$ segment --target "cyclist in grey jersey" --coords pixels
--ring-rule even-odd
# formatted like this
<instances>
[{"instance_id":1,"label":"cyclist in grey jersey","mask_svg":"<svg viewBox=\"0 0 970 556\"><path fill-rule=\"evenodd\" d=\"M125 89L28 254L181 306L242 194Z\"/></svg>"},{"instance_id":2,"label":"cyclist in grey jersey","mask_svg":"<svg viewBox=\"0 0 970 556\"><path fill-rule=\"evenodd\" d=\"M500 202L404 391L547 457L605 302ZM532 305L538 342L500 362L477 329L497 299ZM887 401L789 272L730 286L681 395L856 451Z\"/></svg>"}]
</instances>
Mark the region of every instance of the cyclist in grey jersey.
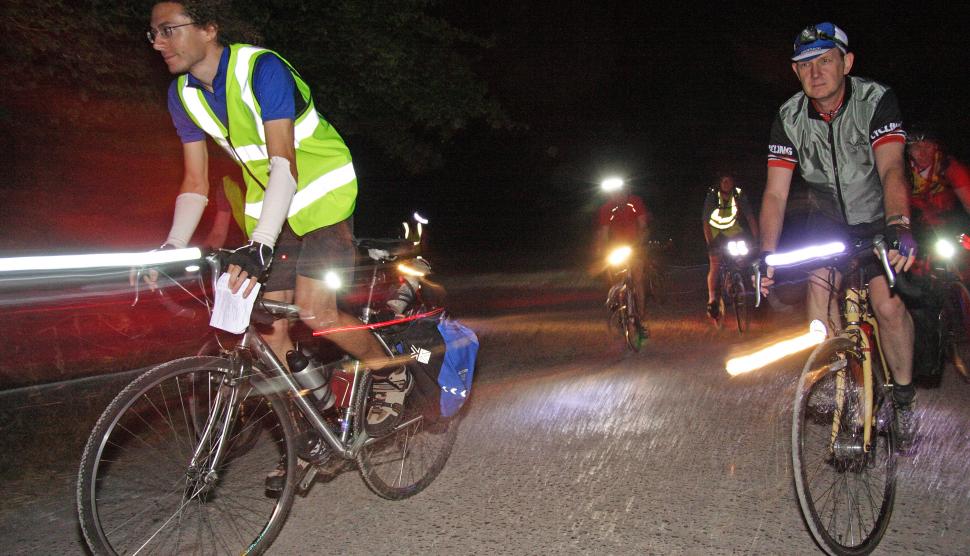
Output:
<instances>
[{"instance_id":1,"label":"cyclist in grey jersey","mask_svg":"<svg viewBox=\"0 0 970 556\"><path fill-rule=\"evenodd\" d=\"M889 260L897 271L909 270L915 259L915 243L909 228L910 208L904 162L905 135L896 97L888 87L873 81L848 75L854 63L854 54L848 51L848 38L842 29L827 21L804 29L795 39L792 67L803 89L782 105L772 127L768 158L767 179L760 217L763 253L776 250L784 221L785 209L795 167L807 184L818 208L810 217L810 230L833 229L845 236L862 236L883 230L896 247L889 251ZM884 275L871 276L870 293L888 365L894 377L899 436L904 452L911 446L916 430L913 403L912 368L914 333L913 322L902 301L890 291ZM809 281L807 302L809 318L839 325L835 296L831 296L827 269L815 269ZM774 270L768 266L764 286L771 286Z\"/></svg>"}]
</instances>

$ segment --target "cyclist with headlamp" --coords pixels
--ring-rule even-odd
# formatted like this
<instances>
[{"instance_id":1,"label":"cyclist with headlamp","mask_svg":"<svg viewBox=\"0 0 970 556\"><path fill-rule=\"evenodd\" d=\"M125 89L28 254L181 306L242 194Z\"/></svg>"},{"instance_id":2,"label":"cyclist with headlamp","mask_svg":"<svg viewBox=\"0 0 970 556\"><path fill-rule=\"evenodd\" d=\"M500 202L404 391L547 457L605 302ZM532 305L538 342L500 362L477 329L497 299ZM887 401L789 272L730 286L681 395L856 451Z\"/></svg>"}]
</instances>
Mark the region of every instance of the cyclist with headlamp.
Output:
<instances>
[{"instance_id":1,"label":"cyclist with headlamp","mask_svg":"<svg viewBox=\"0 0 970 556\"><path fill-rule=\"evenodd\" d=\"M610 198L599 208L596 244L598 258L602 259L608 251L609 247L623 244L634 248L630 265L630 275L634 284L636 298L638 302L637 309L641 322L645 319L643 252L649 236L649 228L651 216L640 197L628 191L626 183L621 178L608 178L601 183L602 190ZM646 337L646 328L641 330L641 336Z\"/></svg>"},{"instance_id":2,"label":"cyclist with headlamp","mask_svg":"<svg viewBox=\"0 0 970 556\"><path fill-rule=\"evenodd\" d=\"M760 216L763 252L775 251L781 234L790 187L796 166L808 187L811 208L808 227L815 241L838 239L847 240L885 234L890 241L889 261L898 273L912 267L917 247L910 230L909 188L904 161L905 134L896 95L885 84L849 75L855 56L848 49L847 33L830 22L808 26L794 40L792 68L803 89L782 105L774 121L770 137L766 186ZM904 452L911 448L918 427L914 412L915 390L912 383L914 329L912 320L901 299L890 291L885 277L878 271L869 273L871 302L878 321L886 360L894 378L893 396L897 413L897 436ZM829 269L816 269L809 278L807 301L808 316L840 329L836 297L830 294ZM767 267L763 287L772 284L773 268ZM836 288L841 277L835 272Z\"/></svg>"}]
</instances>

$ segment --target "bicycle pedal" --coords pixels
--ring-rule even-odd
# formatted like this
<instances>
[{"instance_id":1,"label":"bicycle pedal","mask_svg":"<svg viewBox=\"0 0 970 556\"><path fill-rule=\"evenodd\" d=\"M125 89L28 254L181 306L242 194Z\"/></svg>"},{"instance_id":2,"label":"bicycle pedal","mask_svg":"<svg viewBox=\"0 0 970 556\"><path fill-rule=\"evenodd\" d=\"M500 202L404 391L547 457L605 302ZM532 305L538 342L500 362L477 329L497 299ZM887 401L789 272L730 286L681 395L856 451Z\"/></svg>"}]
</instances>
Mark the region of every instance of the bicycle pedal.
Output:
<instances>
[{"instance_id":1,"label":"bicycle pedal","mask_svg":"<svg viewBox=\"0 0 970 556\"><path fill-rule=\"evenodd\" d=\"M309 463L303 473L298 485L298 489L302 491L307 490L319 471L318 467Z\"/></svg>"}]
</instances>

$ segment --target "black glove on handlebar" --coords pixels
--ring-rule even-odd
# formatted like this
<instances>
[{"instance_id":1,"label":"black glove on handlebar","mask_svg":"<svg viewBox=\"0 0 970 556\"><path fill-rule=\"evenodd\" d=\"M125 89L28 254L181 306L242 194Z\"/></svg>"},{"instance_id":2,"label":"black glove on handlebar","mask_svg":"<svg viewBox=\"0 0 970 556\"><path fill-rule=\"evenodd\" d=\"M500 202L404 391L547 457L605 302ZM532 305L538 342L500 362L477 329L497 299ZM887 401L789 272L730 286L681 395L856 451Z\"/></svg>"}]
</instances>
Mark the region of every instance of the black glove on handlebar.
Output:
<instances>
[{"instance_id":1,"label":"black glove on handlebar","mask_svg":"<svg viewBox=\"0 0 970 556\"><path fill-rule=\"evenodd\" d=\"M227 262L228 265L238 265L250 276L262 280L272 261L273 255L273 248L261 243L255 242L251 242L248 244L240 247L233 251L230 255Z\"/></svg>"},{"instance_id":2,"label":"black glove on handlebar","mask_svg":"<svg viewBox=\"0 0 970 556\"><path fill-rule=\"evenodd\" d=\"M887 227L885 232L885 236L890 248L899 251L902 256L916 255L917 250L917 244L912 234L911 229L907 226L898 224L894 224Z\"/></svg>"}]
</instances>

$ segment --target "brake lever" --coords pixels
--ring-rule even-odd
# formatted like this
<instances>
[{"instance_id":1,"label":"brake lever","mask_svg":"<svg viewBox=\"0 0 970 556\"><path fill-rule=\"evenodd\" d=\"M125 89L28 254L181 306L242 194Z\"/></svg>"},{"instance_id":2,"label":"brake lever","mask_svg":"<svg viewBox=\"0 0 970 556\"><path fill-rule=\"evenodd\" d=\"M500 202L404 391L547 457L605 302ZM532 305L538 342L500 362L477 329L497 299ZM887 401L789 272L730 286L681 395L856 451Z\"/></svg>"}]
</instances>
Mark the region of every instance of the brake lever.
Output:
<instances>
[{"instance_id":1,"label":"brake lever","mask_svg":"<svg viewBox=\"0 0 970 556\"><path fill-rule=\"evenodd\" d=\"M886 275L889 288L894 288L896 284L896 277L888 258L888 251L885 239L882 235L876 235L873 240L873 245L879 259L882 264L885 275Z\"/></svg>"},{"instance_id":2,"label":"brake lever","mask_svg":"<svg viewBox=\"0 0 970 556\"><path fill-rule=\"evenodd\" d=\"M761 263L760 259L752 263L755 279L755 308L759 308L761 300Z\"/></svg>"},{"instance_id":3,"label":"brake lever","mask_svg":"<svg viewBox=\"0 0 970 556\"><path fill-rule=\"evenodd\" d=\"M137 305L140 299L140 285L144 270L144 267L139 267L136 272L134 282L135 294L133 302L130 307L133 307Z\"/></svg>"},{"instance_id":4,"label":"brake lever","mask_svg":"<svg viewBox=\"0 0 970 556\"><path fill-rule=\"evenodd\" d=\"M760 265L756 263L754 265L755 287L755 308L760 308L761 294L760 288L761 286L761 278Z\"/></svg>"}]
</instances>

